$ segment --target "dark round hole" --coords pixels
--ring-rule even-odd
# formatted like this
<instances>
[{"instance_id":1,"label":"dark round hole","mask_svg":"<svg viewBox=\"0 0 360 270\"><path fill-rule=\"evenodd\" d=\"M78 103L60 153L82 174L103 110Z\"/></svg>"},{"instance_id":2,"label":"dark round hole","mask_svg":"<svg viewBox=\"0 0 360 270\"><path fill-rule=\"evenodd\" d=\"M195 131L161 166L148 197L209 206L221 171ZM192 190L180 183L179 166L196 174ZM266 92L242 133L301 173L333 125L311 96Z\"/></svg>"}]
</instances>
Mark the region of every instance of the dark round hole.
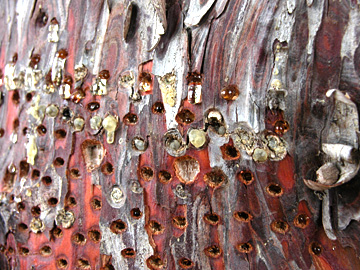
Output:
<instances>
[{"instance_id":1,"label":"dark round hole","mask_svg":"<svg viewBox=\"0 0 360 270\"><path fill-rule=\"evenodd\" d=\"M68 267L68 263L66 259L62 258L57 260L57 264L58 268L63 269L67 268Z\"/></svg>"},{"instance_id":2,"label":"dark round hole","mask_svg":"<svg viewBox=\"0 0 360 270\"><path fill-rule=\"evenodd\" d=\"M62 231L59 227L55 226L50 232L50 236L51 234L52 238L56 239L54 238L61 238L63 236L63 232Z\"/></svg>"},{"instance_id":3,"label":"dark round hole","mask_svg":"<svg viewBox=\"0 0 360 270\"><path fill-rule=\"evenodd\" d=\"M154 220L151 220L148 225L148 227L153 235L158 235L163 233L165 229L165 227L158 222Z\"/></svg>"},{"instance_id":4,"label":"dark round hole","mask_svg":"<svg viewBox=\"0 0 360 270\"><path fill-rule=\"evenodd\" d=\"M80 233L77 233L72 236L72 241L74 244L81 245L85 245L86 241L86 239L84 235Z\"/></svg>"},{"instance_id":5,"label":"dark round hole","mask_svg":"<svg viewBox=\"0 0 360 270\"><path fill-rule=\"evenodd\" d=\"M25 97L27 102L30 102L32 100L33 96L34 95L30 92L31 93L27 93Z\"/></svg>"},{"instance_id":6,"label":"dark round hole","mask_svg":"<svg viewBox=\"0 0 360 270\"><path fill-rule=\"evenodd\" d=\"M111 222L110 226L110 230L114 233L116 234L120 234L121 233L127 229L127 227L126 223L119 219L117 220L116 220L112 222Z\"/></svg>"},{"instance_id":7,"label":"dark round hole","mask_svg":"<svg viewBox=\"0 0 360 270\"><path fill-rule=\"evenodd\" d=\"M15 130L19 127L20 123L18 118L16 118L13 122L13 129Z\"/></svg>"},{"instance_id":8,"label":"dark round hole","mask_svg":"<svg viewBox=\"0 0 360 270\"><path fill-rule=\"evenodd\" d=\"M173 226L179 229L185 229L187 226L187 222L186 217L182 216L177 216L173 218L172 221Z\"/></svg>"},{"instance_id":9,"label":"dark round hole","mask_svg":"<svg viewBox=\"0 0 360 270\"><path fill-rule=\"evenodd\" d=\"M149 257L146 261L148 268L153 269L162 269L164 267L164 263L161 259L160 256L156 255L153 255Z\"/></svg>"},{"instance_id":10,"label":"dark round hole","mask_svg":"<svg viewBox=\"0 0 360 270\"><path fill-rule=\"evenodd\" d=\"M41 210L39 206L33 206L31 209L31 214L35 217L39 217L41 213Z\"/></svg>"},{"instance_id":11,"label":"dark round hole","mask_svg":"<svg viewBox=\"0 0 360 270\"><path fill-rule=\"evenodd\" d=\"M2 128L0 128L0 138L2 138L4 136L5 132L6 131Z\"/></svg>"},{"instance_id":12,"label":"dark round hole","mask_svg":"<svg viewBox=\"0 0 360 270\"><path fill-rule=\"evenodd\" d=\"M252 217L248 212L242 211L238 211L240 212L235 212L234 214L234 218L239 221L243 222L247 222L251 221Z\"/></svg>"},{"instance_id":13,"label":"dark round hole","mask_svg":"<svg viewBox=\"0 0 360 270\"><path fill-rule=\"evenodd\" d=\"M209 257L213 258L217 258L221 255L222 251L219 246L215 245L208 247L204 250L206 255Z\"/></svg>"},{"instance_id":14,"label":"dark round hole","mask_svg":"<svg viewBox=\"0 0 360 270\"><path fill-rule=\"evenodd\" d=\"M180 258L178 262L180 267L184 269L188 269L194 266L194 264L190 259L186 258Z\"/></svg>"},{"instance_id":15,"label":"dark round hole","mask_svg":"<svg viewBox=\"0 0 360 270\"><path fill-rule=\"evenodd\" d=\"M134 258L136 255L136 253L134 249L132 248L126 248L121 251L121 255L126 258Z\"/></svg>"},{"instance_id":16,"label":"dark round hole","mask_svg":"<svg viewBox=\"0 0 360 270\"><path fill-rule=\"evenodd\" d=\"M24 202L20 202L18 203L17 204L17 208L20 213L22 211L25 210L25 203Z\"/></svg>"},{"instance_id":17,"label":"dark round hole","mask_svg":"<svg viewBox=\"0 0 360 270\"><path fill-rule=\"evenodd\" d=\"M77 266L81 269L91 269L90 263L87 259L81 258L77 260Z\"/></svg>"},{"instance_id":18,"label":"dark round hole","mask_svg":"<svg viewBox=\"0 0 360 270\"><path fill-rule=\"evenodd\" d=\"M167 171L165 170L161 170L158 175L159 179L160 182L164 184L165 184L169 183L172 179L172 175Z\"/></svg>"},{"instance_id":19,"label":"dark round hole","mask_svg":"<svg viewBox=\"0 0 360 270\"><path fill-rule=\"evenodd\" d=\"M72 168L70 171L70 177L74 179L77 179L81 177L81 175L79 169L75 168Z\"/></svg>"},{"instance_id":20,"label":"dark round hole","mask_svg":"<svg viewBox=\"0 0 360 270\"><path fill-rule=\"evenodd\" d=\"M240 157L240 153L233 145L227 144L225 146L224 144L221 148L222 155L224 160L235 160L239 158Z\"/></svg>"},{"instance_id":21,"label":"dark round hole","mask_svg":"<svg viewBox=\"0 0 360 270\"><path fill-rule=\"evenodd\" d=\"M114 169L113 165L109 162L106 162L106 163L102 165L101 170L102 173L106 175L109 175L113 174L114 170Z\"/></svg>"},{"instance_id":22,"label":"dark round hole","mask_svg":"<svg viewBox=\"0 0 360 270\"><path fill-rule=\"evenodd\" d=\"M219 187L226 181L227 177L224 172L220 169L214 169L210 172L209 172L204 175L204 179L205 183L211 187L211 188L215 188Z\"/></svg>"},{"instance_id":23,"label":"dark round hole","mask_svg":"<svg viewBox=\"0 0 360 270\"><path fill-rule=\"evenodd\" d=\"M55 138L58 139L63 139L65 138L67 134L65 130L63 129L59 129L55 131L54 134Z\"/></svg>"},{"instance_id":24,"label":"dark round hole","mask_svg":"<svg viewBox=\"0 0 360 270\"><path fill-rule=\"evenodd\" d=\"M50 246L46 245L42 247L39 252L40 252L40 255L46 257L51 255L52 254L52 250Z\"/></svg>"},{"instance_id":25,"label":"dark round hole","mask_svg":"<svg viewBox=\"0 0 360 270\"><path fill-rule=\"evenodd\" d=\"M64 164L64 159L60 158L62 157L59 157L55 158L55 159L53 163L55 167L62 167Z\"/></svg>"},{"instance_id":26,"label":"dark round hole","mask_svg":"<svg viewBox=\"0 0 360 270\"><path fill-rule=\"evenodd\" d=\"M19 175L20 173L20 178L25 177L27 176L30 170L30 164L25 160L21 160L19 166L20 170Z\"/></svg>"},{"instance_id":27,"label":"dark round hole","mask_svg":"<svg viewBox=\"0 0 360 270\"><path fill-rule=\"evenodd\" d=\"M281 186L277 184L269 184L266 189L267 193L271 195L271 196L278 197L282 195L283 194L283 190Z\"/></svg>"},{"instance_id":28,"label":"dark round hole","mask_svg":"<svg viewBox=\"0 0 360 270\"><path fill-rule=\"evenodd\" d=\"M68 196L67 202L67 206L70 207L75 207L77 204L75 197L71 196L69 198Z\"/></svg>"},{"instance_id":29,"label":"dark round hole","mask_svg":"<svg viewBox=\"0 0 360 270\"><path fill-rule=\"evenodd\" d=\"M237 248L239 252L244 253L250 253L253 249L252 245L249 243L243 243L238 245L237 244Z\"/></svg>"},{"instance_id":30,"label":"dark round hole","mask_svg":"<svg viewBox=\"0 0 360 270\"><path fill-rule=\"evenodd\" d=\"M19 250L20 255L26 256L29 255L29 249L25 247L21 247Z\"/></svg>"},{"instance_id":31,"label":"dark round hole","mask_svg":"<svg viewBox=\"0 0 360 270\"><path fill-rule=\"evenodd\" d=\"M67 107L65 107L62 112L62 119L66 121L72 120L71 119L72 115L72 111Z\"/></svg>"},{"instance_id":32,"label":"dark round hole","mask_svg":"<svg viewBox=\"0 0 360 270\"><path fill-rule=\"evenodd\" d=\"M20 95L18 90L17 89L13 91L12 100L13 103L15 104L19 104L20 102Z\"/></svg>"},{"instance_id":33,"label":"dark round hole","mask_svg":"<svg viewBox=\"0 0 360 270\"><path fill-rule=\"evenodd\" d=\"M37 180L40 176L40 171L36 169L33 169L32 172L31 179L33 180Z\"/></svg>"},{"instance_id":34,"label":"dark round hole","mask_svg":"<svg viewBox=\"0 0 360 270\"><path fill-rule=\"evenodd\" d=\"M143 166L140 170L140 177L146 181L149 181L153 179L154 173L153 169L152 168L147 166Z\"/></svg>"},{"instance_id":35,"label":"dark round hole","mask_svg":"<svg viewBox=\"0 0 360 270\"><path fill-rule=\"evenodd\" d=\"M239 180L244 184L247 185L251 184L254 180L254 178L253 173L249 170L242 170L238 175Z\"/></svg>"},{"instance_id":36,"label":"dark round hole","mask_svg":"<svg viewBox=\"0 0 360 270\"><path fill-rule=\"evenodd\" d=\"M28 230L28 226L24 223L20 223L19 225L18 223L18 229L20 232L24 232Z\"/></svg>"},{"instance_id":37,"label":"dark round hole","mask_svg":"<svg viewBox=\"0 0 360 270\"><path fill-rule=\"evenodd\" d=\"M284 234L289 231L289 225L285 222L281 220L276 220L278 221L273 221L271 224L271 229L275 232L279 233Z\"/></svg>"},{"instance_id":38,"label":"dark round hole","mask_svg":"<svg viewBox=\"0 0 360 270\"><path fill-rule=\"evenodd\" d=\"M45 176L41 178L42 183L46 186L47 186L51 185L52 181L52 180L50 176Z\"/></svg>"},{"instance_id":39,"label":"dark round hole","mask_svg":"<svg viewBox=\"0 0 360 270\"><path fill-rule=\"evenodd\" d=\"M101 234L100 231L96 230L90 230L88 233L88 238L92 241L96 243L98 243L99 242L101 238Z\"/></svg>"},{"instance_id":40,"label":"dark round hole","mask_svg":"<svg viewBox=\"0 0 360 270\"><path fill-rule=\"evenodd\" d=\"M205 222L209 224L214 226L217 225L220 221L220 219L219 215L218 215L214 213L207 213L209 214L205 214L204 217Z\"/></svg>"},{"instance_id":41,"label":"dark round hole","mask_svg":"<svg viewBox=\"0 0 360 270\"><path fill-rule=\"evenodd\" d=\"M58 199L54 197L48 199L48 203L50 206L54 206L58 204Z\"/></svg>"},{"instance_id":42,"label":"dark round hole","mask_svg":"<svg viewBox=\"0 0 360 270\"><path fill-rule=\"evenodd\" d=\"M97 199L98 198L93 198L91 201L91 205L94 210L100 210L102 206L102 204L101 200Z\"/></svg>"}]
</instances>

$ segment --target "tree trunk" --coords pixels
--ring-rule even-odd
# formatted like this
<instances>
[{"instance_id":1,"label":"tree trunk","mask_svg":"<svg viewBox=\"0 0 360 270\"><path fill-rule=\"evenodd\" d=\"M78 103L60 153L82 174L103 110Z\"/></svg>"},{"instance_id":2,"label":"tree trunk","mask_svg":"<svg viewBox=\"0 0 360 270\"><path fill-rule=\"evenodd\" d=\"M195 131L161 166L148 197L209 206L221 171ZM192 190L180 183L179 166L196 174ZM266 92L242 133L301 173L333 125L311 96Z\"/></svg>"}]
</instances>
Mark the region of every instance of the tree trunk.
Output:
<instances>
[{"instance_id":1,"label":"tree trunk","mask_svg":"<svg viewBox=\"0 0 360 270\"><path fill-rule=\"evenodd\" d=\"M1 102L0 113L0 152L1 172L0 269L360 269L359 223L360 215L358 133L358 105L360 101L360 8L355 0L319 1L161 0L79 0L19 1L3 0L0 33Z\"/></svg>"}]
</instances>

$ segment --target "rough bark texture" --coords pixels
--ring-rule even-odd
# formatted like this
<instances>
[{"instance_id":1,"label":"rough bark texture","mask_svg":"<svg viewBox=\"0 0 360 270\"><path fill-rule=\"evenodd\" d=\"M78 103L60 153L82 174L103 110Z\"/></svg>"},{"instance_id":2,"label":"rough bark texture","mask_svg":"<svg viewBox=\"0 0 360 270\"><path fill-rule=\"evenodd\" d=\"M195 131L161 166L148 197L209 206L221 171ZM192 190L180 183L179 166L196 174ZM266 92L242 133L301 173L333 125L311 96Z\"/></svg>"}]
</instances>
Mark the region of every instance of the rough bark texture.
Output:
<instances>
[{"instance_id":1,"label":"rough bark texture","mask_svg":"<svg viewBox=\"0 0 360 270\"><path fill-rule=\"evenodd\" d=\"M161 269L251 269L359 269L360 201L358 176L342 185L317 194L304 184L304 179L316 180L312 172L328 161L322 152L322 143L336 143L358 147L356 134L351 144L346 138L358 130L357 109L341 111L333 118L335 99L325 95L329 89L339 89L360 108L360 4L353 0L262 1L250 0L136 0L131 3L123 0L32 0L1 0L0 39L1 96L0 119L1 208L0 227L0 269ZM245 123L258 139L270 134L286 145L287 154L269 158L264 162L255 162L255 154L245 146L240 148L236 133ZM191 71L201 74L202 103L192 104L188 98L188 75ZM190 128L205 129L207 142L199 150L191 145L187 135ZM174 155L164 136L172 128L178 129L180 148ZM222 97L221 90L230 85L237 85L239 98L229 101ZM343 131L328 134L332 122L337 128L350 114L353 124L342 125ZM206 118L208 111L216 108L224 118L215 123ZM86 78L74 82L80 73L75 67L83 64L89 72ZM59 107L59 115L51 118L47 109L52 103ZM241 171L252 171L253 182L241 181ZM97 114L104 122L92 130L90 119ZM154 113L153 104L163 100L165 113ZM278 131L276 124L283 120L289 123L289 132ZM37 83L25 75L33 73L41 69L42 76ZM264 140L257 139L254 148L270 151ZM59 41L50 26L58 25ZM86 121L83 130L79 125L79 117ZM62 93L69 86L72 97ZM36 53L40 55L40 62L34 64ZM105 80L107 94L100 89ZM137 115L130 118L123 117L130 112ZM61 69L61 56L67 60ZM226 134L219 134L222 127L226 128ZM8 69L15 67L13 75Z\"/></svg>"}]
</instances>

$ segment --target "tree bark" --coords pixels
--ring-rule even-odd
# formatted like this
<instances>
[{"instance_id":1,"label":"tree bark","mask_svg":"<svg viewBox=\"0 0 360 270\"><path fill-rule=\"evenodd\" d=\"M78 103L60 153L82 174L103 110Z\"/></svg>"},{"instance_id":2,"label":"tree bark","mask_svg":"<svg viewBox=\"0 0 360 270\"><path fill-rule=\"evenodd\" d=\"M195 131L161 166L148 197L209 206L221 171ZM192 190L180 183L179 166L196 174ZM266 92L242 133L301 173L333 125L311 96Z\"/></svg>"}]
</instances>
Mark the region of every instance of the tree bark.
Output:
<instances>
[{"instance_id":1,"label":"tree bark","mask_svg":"<svg viewBox=\"0 0 360 270\"><path fill-rule=\"evenodd\" d=\"M353 0L336 1L174 0L99 0L3 1L0 34L1 99L0 104L0 159L1 165L0 269L360 269L359 251L360 215L358 133L358 110L360 87L360 4Z\"/></svg>"}]
</instances>

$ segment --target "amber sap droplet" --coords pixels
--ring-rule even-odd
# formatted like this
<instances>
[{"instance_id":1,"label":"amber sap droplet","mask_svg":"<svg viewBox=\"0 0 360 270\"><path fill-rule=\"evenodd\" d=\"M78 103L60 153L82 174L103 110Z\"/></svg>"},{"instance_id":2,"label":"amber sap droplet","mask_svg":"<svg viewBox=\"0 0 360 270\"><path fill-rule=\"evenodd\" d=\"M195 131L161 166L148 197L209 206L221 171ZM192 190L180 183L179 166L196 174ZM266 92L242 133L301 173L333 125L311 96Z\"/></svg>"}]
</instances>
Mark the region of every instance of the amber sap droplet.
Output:
<instances>
[{"instance_id":1,"label":"amber sap droplet","mask_svg":"<svg viewBox=\"0 0 360 270\"><path fill-rule=\"evenodd\" d=\"M192 123L195 119L195 114L190 111L191 110L186 109L182 109L176 116L175 120L180 124L188 124Z\"/></svg>"},{"instance_id":2,"label":"amber sap droplet","mask_svg":"<svg viewBox=\"0 0 360 270\"><path fill-rule=\"evenodd\" d=\"M142 217L142 213L140 209L138 208L133 208L132 210L131 208L130 215L135 219L140 219Z\"/></svg>"},{"instance_id":3,"label":"amber sap droplet","mask_svg":"<svg viewBox=\"0 0 360 270\"><path fill-rule=\"evenodd\" d=\"M16 52L13 56L12 61L14 63L16 63L18 59L18 55Z\"/></svg>"},{"instance_id":4,"label":"amber sap droplet","mask_svg":"<svg viewBox=\"0 0 360 270\"><path fill-rule=\"evenodd\" d=\"M294 221L294 225L299 228L304 229L309 225L310 219L306 214L299 214L295 217Z\"/></svg>"},{"instance_id":5,"label":"amber sap droplet","mask_svg":"<svg viewBox=\"0 0 360 270\"><path fill-rule=\"evenodd\" d=\"M98 77L101 79L105 79L106 80L110 78L110 74L108 70L103 70L99 73Z\"/></svg>"},{"instance_id":6,"label":"amber sap droplet","mask_svg":"<svg viewBox=\"0 0 360 270\"><path fill-rule=\"evenodd\" d=\"M67 107L65 107L62 112L63 120L69 121L71 119L72 115L72 114L71 110Z\"/></svg>"},{"instance_id":7,"label":"amber sap droplet","mask_svg":"<svg viewBox=\"0 0 360 270\"><path fill-rule=\"evenodd\" d=\"M136 114L132 113L127 113L123 118L123 120L124 124L129 126L134 125L136 125L138 121L138 118Z\"/></svg>"},{"instance_id":8,"label":"amber sap droplet","mask_svg":"<svg viewBox=\"0 0 360 270\"><path fill-rule=\"evenodd\" d=\"M39 13L37 17L36 16L35 24L39 26L39 27L43 27L47 24L48 18L47 14L41 9L39 9Z\"/></svg>"},{"instance_id":9,"label":"amber sap droplet","mask_svg":"<svg viewBox=\"0 0 360 270\"><path fill-rule=\"evenodd\" d=\"M277 120L274 126L274 129L275 133L279 135L283 135L285 133L289 130L289 125L287 121L282 120L278 120L278 122Z\"/></svg>"},{"instance_id":10,"label":"amber sap droplet","mask_svg":"<svg viewBox=\"0 0 360 270\"><path fill-rule=\"evenodd\" d=\"M76 89L76 90L71 96L71 101L75 103L76 104L78 104L81 100L85 98L85 92L81 89Z\"/></svg>"},{"instance_id":11,"label":"amber sap droplet","mask_svg":"<svg viewBox=\"0 0 360 270\"><path fill-rule=\"evenodd\" d=\"M41 58L39 54L35 54L31 57L30 62L30 67L34 68L40 61Z\"/></svg>"},{"instance_id":12,"label":"amber sap droplet","mask_svg":"<svg viewBox=\"0 0 360 270\"><path fill-rule=\"evenodd\" d=\"M89 104L88 102L87 108L88 110L93 112L94 111L98 110L100 107L100 103L98 102L90 102Z\"/></svg>"},{"instance_id":13,"label":"amber sap droplet","mask_svg":"<svg viewBox=\"0 0 360 270\"><path fill-rule=\"evenodd\" d=\"M316 242L312 242L310 245L310 252L315 255L318 256L322 253L322 248L320 244Z\"/></svg>"},{"instance_id":14,"label":"amber sap droplet","mask_svg":"<svg viewBox=\"0 0 360 270\"><path fill-rule=\"evenodd\" d=\"M191 72L187 74L188 90L188 99L189 103L193 104L197 104L201 103L202 99L202 85L201 87L202 81L202 77L199 73L195 72Z\"/></svg>"},{"instance_id":15,"label":"amber sap droplet","mask_svg":"<svg viewBox=\"0 0 360 270\"><path fill-rule=\"evenodd\" d=\"M142 72L139 76L139 82L140 80L139 89L140 91L147 92L151 90L152 78L151 74L147 72Z\"/></svg>"},{"instance_id":16,"label":"amber sap droplet","mask_svg":"<svg viewBox=\"0 0 360 270\"><path fill-rule=\"evenodd\" d=\"M154 103L152 107L152 112L155 114L162 114L166 111L165 110L163 103L159 101L158 101Z\"/></svg>"},{"instance_id":17,"label":"amber sap droplet","mask_svg":"<svg viewBox=\"0 0 360 270\"><path fill-rule=\"evenodd\" d=\"M57 53L57 57L62 59L66 59L67 55L68 57L68 52L64 49L60 49Z\"/></svg>"},{"instance_id":18,"label":"amber sap droplet","mask_svg":"<svg viewBox=\"0 0 360 270\"><path fill-rule=\"evenodd\" d=\"M39 125L36 130L37 130L37 132L40 136L44 136L46 134L47 130L45 126L43 125Z\"/></svg>"},{"instance_id":19,"label":"amber sap droplet","mask_svg":"<svg viewBox=\"0 0 360 270\"><path fill-rule=\"evenodd\" d=\"M239 91L238 87L235 85L229 85L227 86L221 90L221 95L223 99L230 101L236 100L238 97L240 92Z\"/></svg>"},{"instance_id":20,"label":"amber sap droplet","mask_svg":"<svg viewBox=\"0 0 360 270\"><path fill-rule=\"evenodd\" d=\"M65 75L63 81L64 84L67 84L71 86L73 82L73 80L71 76L67 75Z\"/></svg>"}]
</instances>

